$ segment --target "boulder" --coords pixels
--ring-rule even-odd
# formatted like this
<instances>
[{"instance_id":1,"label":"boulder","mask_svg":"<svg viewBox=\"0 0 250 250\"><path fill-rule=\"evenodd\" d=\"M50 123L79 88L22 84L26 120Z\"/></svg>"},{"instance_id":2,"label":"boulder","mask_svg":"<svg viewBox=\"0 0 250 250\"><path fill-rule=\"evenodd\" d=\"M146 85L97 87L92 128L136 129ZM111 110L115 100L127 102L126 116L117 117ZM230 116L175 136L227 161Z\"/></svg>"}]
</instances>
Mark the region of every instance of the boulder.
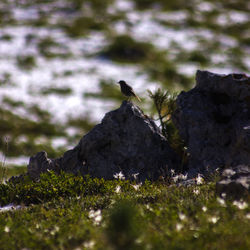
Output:
<instances>
[{"instance_id":1,"label":"boulder","mask_svg":"<svg viewBox=\"0 0 250 250\"><path fill-rule=\"evenodd\" d=\"M94 177L109 179L113 179L115 174L122 172L125 178L130 179L136 178L140 181L144 181L145 179L156 180L160 177L165 176L169 170L178 168L180 161L169 145L165 137L161 134L159 129L152 119L148 118L137 106L125 100L119 108L106 114L101 123L97 125L88 133L83 137L75 148L64 153L62 157L55 159L48 159L46 152L40 152L31 158L28 167L28 174L34 179L39 178L40 173L50 170L58 172L62 170L73 173L80 173L84 175L88 174Z\"/></svg>"},{"instance_id":2,"label":"boulder","mask_svg":"<svg viewBox=\"0 0 250 250\"><path fill-rule=\"evenodd\" d=\"M188 92L181 92L177 99L177 107L173 117L173 121L177 128L187 147L189 158L188 169L189 177L195 176L199 173L207 175L213 173L216 168L222 169L230 167L234 167L240 165L248 165L250 162L250 78L243 74L232 74L226 75L216 74L206 71L197 71L196 78L196 86Z\"/></svg>"},{"instance_id":3,"label":"boulder","mask_svg":"<svg viewBox=\"0 0 250 250\"><path fill-rule=\"evenodd\" d=\"M250 167L245 165L240 165L233 168L228 168L223 171L222 176L220 181L216 183L216 191L218 195L222 196L222 198L225 194L227 198L240 199L248 196L250 188Z\"/></svg>"}]
</instances>

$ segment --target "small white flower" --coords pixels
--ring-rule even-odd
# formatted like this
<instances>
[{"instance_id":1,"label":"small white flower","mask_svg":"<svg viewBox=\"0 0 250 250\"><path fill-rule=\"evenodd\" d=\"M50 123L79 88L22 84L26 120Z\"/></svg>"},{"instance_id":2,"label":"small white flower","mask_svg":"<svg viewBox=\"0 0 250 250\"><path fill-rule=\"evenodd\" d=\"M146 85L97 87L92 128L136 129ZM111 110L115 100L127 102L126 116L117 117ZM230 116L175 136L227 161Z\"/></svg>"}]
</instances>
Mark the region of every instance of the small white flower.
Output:
<instances>
[{"instance_id":1,"label":"small white flower","mask_svg":"<svg viewBox=\"0 0 250 250\"><path fill-rule=\"evenodd\" d=\"M221 196L222 198L226 198L226 193L222 193Z\"/></svg>"},{"instance_id":2,"label":"small white flower","mask_svg":"<svg viewBox=\"0 0 250 250\"><path fill-rule=\"evenodd\" d=\"M207 207L205 206L202 207L203 212L206 212L207 211Z\"/></svg>"},{"instance_id":3,"label":"small white flower","mask_svg":"<svg viewBox=\"0 0 250 250\"><path fill-rule=\"evenodd\" d=\"M100 224L100 223L102 219L102 215L98 215L95 219L95 224L98 224L96 225Z\"/></svg>"},{"instance_id":4,"label":"small white flower","mask_svg":"<svg viewBox=\"0 0 250 250\"><path fill-rule=\"evenodd\" d=\"M92 249L94 247L95 243L95 241L93 240L89 240L91 241L84 242L83 246L88 249Z\"/></svg>"},{"instance_id":5,"label":"small white flower","mask_svg":"<svg viewBox=\"0 0 250 250\"><path fill-rule=\"evenodd\" d=\"M246 209L248 206L249 205L245 202L241 200L242 201L234 201L233 204L234 205L238 207L240 209Z\"/></svg>"},{"instance_id":6,"label":"small white flower","mask_svg":"<svg viewBox=\"0 0 250 250\"><path fill-rule=\"evenodd\" d=\"M138 184L136 185L132 185L133 188L137 191L138 191L141 185L142 184Z\"/></svg>"},{"instance_id":7,"label":"small white flower","mask_svg":"<svg viewBox=\"0 0 250 250\"><path fill-rule=\"evenodd\" d=\"M137 176L140 174L138 173L134 174L132 174L132 175L135 181L136 179L137 181Z\"/></svg>"},{"instance_id":8,"label":"small white flower","mask_svg":"<svg viewBox=\"0 0 250 250\"><path fill-rule=\"evenodd\" d=\"M101 211L100 209L96 211L92 210L89 211L89 218L93 219L94 223L94 224L99 225L102 219Z\"/></svg>"},{"instance_id":9,"label":"small white flower","mask_svg":"<svg viewBox=\"0 0 250 250\"><path fill-rule=\"evenodd\" d=\"M215 216L213 216L209 218L208 221L214 224L218 222L217 221L219 220L219 217Z\"/></svg>"},{"instance_id":10,"label":"small white flower","mask_svg":"<svg viewBox=\"0 0 250 250\"><path fill-rule=\"evenodd\" d=\"M187 173L186 175L180 174L179 177L180 180L186 180L187 178Z\"/></svg>"},{"instance_id":11,"label":"small white flower","mask_svg":"<svg viewBox=\"0 0 250 250\"><path fill-rule=\"evenodd\" d=\"M199 173L197 177L196 176L196 181L197 185L201 185L204 181L204 180Z\"/></svg>"},{"instance_id":12,"label":"small white flower","mask_svg":"<svg viewBox=\"0 0 250 250\"><path fill-rule=\"evenodd\" d=\"M52 235L56 235L54 234L59 231L59 227L58 226L54 226L54 228L55 229L51 230L50 234Z\"/></svg>"},{"instance_id":13,"label":"small white flower","mask_svg":"<svg viewBox=\"0 0 250 250\"><path fill-rule=\"evenodd\" d=\"M136 244L140 244L144 241L143 240L141 236L140 238L138 238L135 240Z\"/></svg>"},{"instance_id":14,"label":"small white flower","mask_svg":"<svg viewBox=\"0 0 250 250\"><path fill-rule=\"evenodd\" d=\"M198 238L199 237L199 233L197 232L196 232L193 234L194 238Z\"/></svg>"},{"instance_id":15,"label":"small white flower","mask_svg":"<svg viewBox=\"0 0 250 250\"><path fill-rule=\"evenodd\" d=\"M179 216L180 220L186 220L186 215L182 213L179 213Z\"/></svg>"},{"instance_id":16,"label":"small white flower","mask_svg":"<svg viewBox=\"0 0 250 250\"><path fill-rule=\"evenodd\" d=\"M172 177L174 182L175 182L175 183L179 181L186 180L187 178L187 173L186 175L180 174Z\"/></svg>"},{"instance_id":17,"label":"small white flower","mask_svg":"<svg viewBox=\"0 0 250 250\"><path fill-rule=\"evenodd\" d=\"M183 227L183 225L179 223L177 223L176 226L176 231L180 231Z\"/></svg>"},{"instance_id":18,"label":"small white flower","mask_svg":"<svg viewBox=\"0 0 250 250\"><path fill-rule=\"evenodd\" d=\"M125 177L122 172L121 170L120 172L113 175L113 176L115 179L124 180L125 178Z\"/></svg>"},{"instance_id":19,"label":"small white flower","mask_svg":"<svg viewBox=\"0 0 250 250\"><path fill-rule=\"evenodd\" d=\"M151 208L149 204L146 204L146 208L150 211L153 211L152 206Z\"/></svg>"},{"instance_id":20,"label":"small white flower","mask_svg":"<svg viewBox=\"0 0 250 250\"><path fill-rule=\"evenodd\" d=\"M250 213L247 213L246 215L246 219L250 219Z\"/></svg>"},{"instance_id":21,"label":"small white flower","mask_svg":"<svg viewBox=\"0 0 250 250\"><path fill-rule=\"evenodd\" d=\"M89 212L89 218L94 218L95 216L95 211L91 209Z\"/></svg>"},{"instance_id":22,"label":"small white flower","mask_svg":"<svg viewBox=\"0 0 250 250\"><path fill-rule=\"evenodd\" d=\"M225 169L223 172L224 175L228 177L233 176L236 172L234 170L230 169Z\"/></svg>"},{"instance_id":23,"label":"small white flower","mask_svg":"<svg viewBox=\"0 0 250 250\"><path fill-rule=\"evenodd\" d=\"M226 207L226 205L225 200L218 197L217 200L220 205L224 207Z\"/></svg>"},{"instance_id":24,"label":"small white flower","mask_svg":"<svg viewBox=\"0 0 250 250\"><path fill-rule=\"evenodd\" d=\"M4 232L9 233L10 232L10 228L7 226L5 226L4 231Z\"/></svg>"},{"instance_id":25,"label":"small white flower","mask_svg":"<svg viewBox=\"0 0 250 250\"><path fill-rule=\"evenodd\" d=\"M176 170L172 169L169 171L171 172L171 176L174 176L175 172L175 171Z\"/></svg>"},{"instance_id":26,"label":"small white flower","mask_svg":"<svg viewBox=\"0 0 250 250\"><path fill-rule=\"evenodd\" d=\"M173 181L176 183L178 180L178 175L173 177Z\"/></svg>"},{"instance_id":27,"label":"small white flower","mask_svg":"<svg viewBox=\"0 0 250 250\"><path fill-rule=\"evenodd\" d=\"M200 192L200 190L196 188L194 188L193 191L194 194L198 195Z\"/></svg>"},{"instance_id":28,"label":"small white flower","mask_svg":"<svg viewBox=\"0 0 250 250\"><path fill-rule=\"evenodd\" d=\"M117 187L116 185L115 191L116 193L120 193L121 190L121 186L119 184Z\"/></svg>"}]
</instances>

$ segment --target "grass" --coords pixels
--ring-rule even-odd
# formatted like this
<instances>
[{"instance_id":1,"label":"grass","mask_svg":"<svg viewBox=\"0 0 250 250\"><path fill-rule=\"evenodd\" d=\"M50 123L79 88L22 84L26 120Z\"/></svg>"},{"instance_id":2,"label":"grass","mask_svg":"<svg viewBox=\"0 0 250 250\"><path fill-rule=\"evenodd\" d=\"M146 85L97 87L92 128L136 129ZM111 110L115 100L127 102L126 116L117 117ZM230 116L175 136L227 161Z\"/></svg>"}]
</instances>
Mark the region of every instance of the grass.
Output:
<instances>
[{"instance_id":1,"label":"grass","mask_svg":"<svg viewBox=\"0 0 250 250\"><path fill-rule=\"evenodd\" d=\"M11 177L16 175L20 175L26 172L27 168L27 166L23 166L7 165L4 158L1 163L0 161L0 184L3 180L7 180Z\"/></svg>"},{"instance_id":2,"label":"grass","mask_svg":"<svg viewBox=\"0 0 250 250\"><path fill-rule=\"evenodd\" d=\"M107 181L100 179L85 178L64 173L56 176L52 171L42 175L40 182L33 182L26 176L23 182L0 184L0 201L2 205L12 202L24 206L19 210L0 213L0 228L1 234L0 241L1 249L19 249L23 248L34 249L139 249L248 249L250 245L250 225L249 220L250 208L246 206L250 199L238 203L231 200L224 200L215 196L215 182L186 187L182 186L170 185L164 182L151 183L147 182L142 185L121 180Z\"/></svg>"}]
</instances>

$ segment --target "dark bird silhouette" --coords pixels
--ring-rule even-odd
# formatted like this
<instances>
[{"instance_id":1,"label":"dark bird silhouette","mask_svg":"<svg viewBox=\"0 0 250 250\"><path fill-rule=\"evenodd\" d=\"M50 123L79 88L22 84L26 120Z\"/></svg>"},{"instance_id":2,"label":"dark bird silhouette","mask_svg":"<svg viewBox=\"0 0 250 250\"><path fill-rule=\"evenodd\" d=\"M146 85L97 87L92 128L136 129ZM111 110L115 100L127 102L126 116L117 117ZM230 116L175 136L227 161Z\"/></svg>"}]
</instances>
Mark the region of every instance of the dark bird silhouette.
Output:
<instances>
[{"instance_id":1,"label":"dark bird silhouette","mask_svg":"<svg viewBox=\"0 0 250 250\"><path fill-rule=\"evenodd\" d=\"M124 95L130 98L130 97L134 97L133 96L137 98L137 100L141 102L140 98L136 95L132 87L127 84L124 80L120 80L118 83L120 84L121 91L123 94Z\"/></svg>"}]
</instances>

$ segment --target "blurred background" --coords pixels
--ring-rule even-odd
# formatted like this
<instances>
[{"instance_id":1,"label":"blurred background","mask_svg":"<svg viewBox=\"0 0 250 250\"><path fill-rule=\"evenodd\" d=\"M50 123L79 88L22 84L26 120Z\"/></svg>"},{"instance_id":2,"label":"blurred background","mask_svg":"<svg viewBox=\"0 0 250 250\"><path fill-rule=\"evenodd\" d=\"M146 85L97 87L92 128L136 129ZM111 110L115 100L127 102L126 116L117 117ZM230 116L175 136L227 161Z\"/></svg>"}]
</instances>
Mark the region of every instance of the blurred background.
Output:
<instances>
[{"instance_id":1,"label":"blurred background","mask_svg":"<svg viewBox=\"0 0 250 250\"><path fill-rule=\"evenodd\" d=\"M195 73L197 69L204 69L219 73L243 72L249 73L250 53L250 2L245 0L188 0L36 0L1 0L0 7L0 167L26 166L30 156L39 151L45 150L50 158L58 157L65 151L75 146L83 135L102 119L106 112L119 107L124 98L116 82L122 79L127 81L144 101L138 105L154 117L153 103L148 96L147 89L153 91L159 87L172 92L190 89L194 84Z\"/></svg>"}]
</instances>

